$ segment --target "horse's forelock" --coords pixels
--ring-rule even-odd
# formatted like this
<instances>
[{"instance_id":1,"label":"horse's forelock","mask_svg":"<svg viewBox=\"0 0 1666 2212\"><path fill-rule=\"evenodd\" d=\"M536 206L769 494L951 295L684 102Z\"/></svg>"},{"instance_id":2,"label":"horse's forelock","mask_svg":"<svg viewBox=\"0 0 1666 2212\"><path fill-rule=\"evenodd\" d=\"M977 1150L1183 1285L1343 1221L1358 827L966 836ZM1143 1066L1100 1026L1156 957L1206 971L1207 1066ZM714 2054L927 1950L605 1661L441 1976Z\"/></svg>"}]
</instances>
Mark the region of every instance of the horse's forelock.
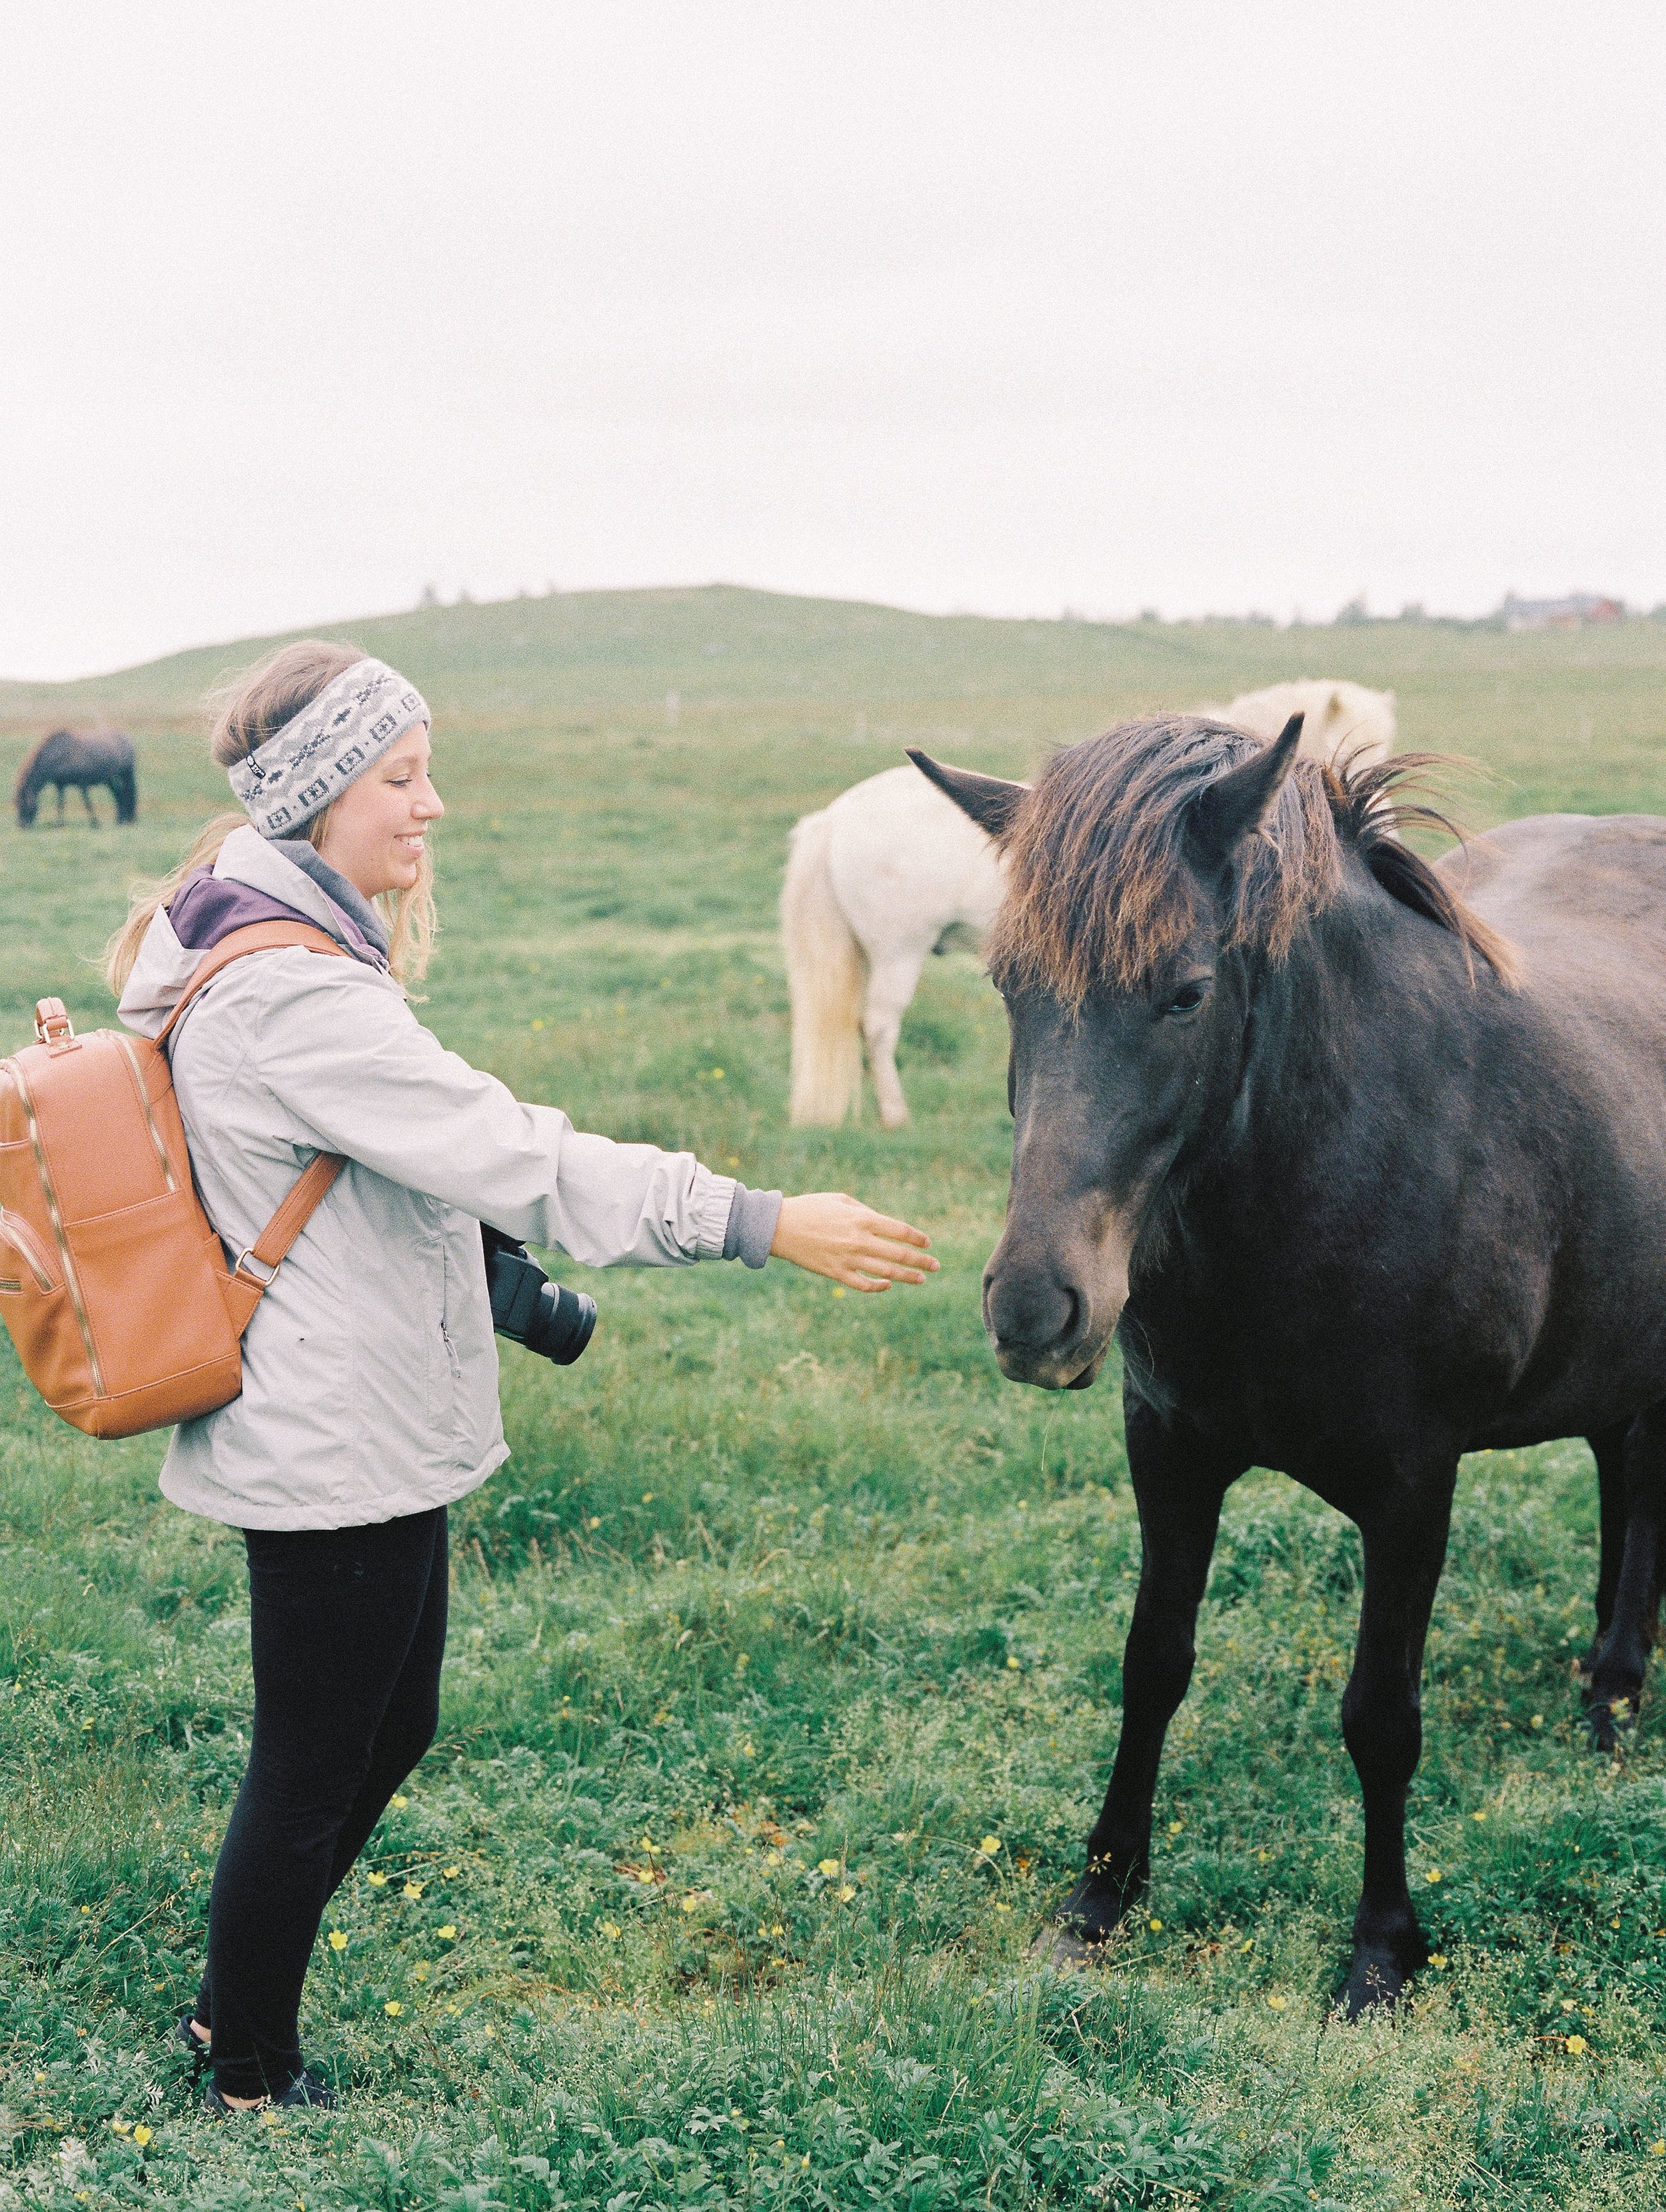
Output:
<instances>
[{"instance_id":1,"label":"horse's forelock","mask_svg":"<svg viewBox=\"0 0 1666 2212\"><path fill-rule=\"evenodd\" d=\"M1004 841L1008 890L990 935L990 972L1003 988L1039 988L1075 1008L1097 987L1140 990L1157 975L1195 929L1203 887L1186 850L1189 806L1201 789L1260 750L1262 742L1221 723L1190 715L1128 722L1053 756ZM1222 942L1280 959L1287 951L1303 919L1328 905L1341 888L1344 851L1356 848L1384 890L1458 936L1468 957L1478 953L1508 981L1508 950L1395 834L1403 827L1445 823L1426 807L1408 805L1399 794L1436 765L1433 756L1409 755L1381 761L1359 756L1323 763L1298 758L1262 823L1235 856Z\"/></svg>"},{"instance_id":2,"label":"horse's forelock","mask_svg":"<svg viewBox=\"0 0 1666 2212\"><path fill-rule=\"evenodd\" d=\"M1097 985L1138 989L1176 953L1195 929L1202 887L1186 851L1190 805L1204 787L1260 750L1262 742L1216 721L1188 715L1132 722L1059 752L1047 766L1005 842L1009 890L991 934L991 970L1003 985L1038 987L1077 1006ZM1312 817L1329 816L1322 792L1298 763L1235 873L1229 940L1260 938L1274 951L1286 945L1299 915L1337 869L1334 836L1322 836Z\"/></svg>"}]
</instances>

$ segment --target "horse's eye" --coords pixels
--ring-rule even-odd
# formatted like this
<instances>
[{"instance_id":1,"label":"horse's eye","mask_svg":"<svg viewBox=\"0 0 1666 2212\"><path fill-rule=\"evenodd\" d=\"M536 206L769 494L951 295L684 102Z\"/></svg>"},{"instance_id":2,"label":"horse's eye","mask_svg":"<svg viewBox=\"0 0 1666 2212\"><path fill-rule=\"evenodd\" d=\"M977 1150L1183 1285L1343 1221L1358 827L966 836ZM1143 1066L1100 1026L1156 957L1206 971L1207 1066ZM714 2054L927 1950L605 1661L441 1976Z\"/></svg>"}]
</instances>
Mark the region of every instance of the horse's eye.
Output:
<instances>
[{"instance_id":1,"label":"horse's eye","mask_svg":"<svg viewBox=\"0 0 1666 2212\"><path fill-rule=\"evenodd\" d=\"M1179 1018L1193 1013L1201 1006L1207 995L1206 984L1194 981L1181 987L1163 1010L1164 1015Z\"/></svg>"}]
</instances>

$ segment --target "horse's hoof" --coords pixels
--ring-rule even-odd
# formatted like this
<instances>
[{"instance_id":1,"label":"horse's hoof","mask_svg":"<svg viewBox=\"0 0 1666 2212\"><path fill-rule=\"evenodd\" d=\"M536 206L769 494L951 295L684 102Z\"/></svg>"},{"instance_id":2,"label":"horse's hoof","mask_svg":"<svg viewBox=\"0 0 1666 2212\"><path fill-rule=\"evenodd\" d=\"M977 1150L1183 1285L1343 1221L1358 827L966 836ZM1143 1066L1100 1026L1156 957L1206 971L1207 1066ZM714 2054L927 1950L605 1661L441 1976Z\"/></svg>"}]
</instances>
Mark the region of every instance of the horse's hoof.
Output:
<instances>
[{"instance_id":1,"label":"horse's hoof","mask_svg":"<svg viewBox=\"0 0 1666 2212\"><path fill-rule=\"evenodd\" d=\"M1061 1972L1072 1971L1093 1963L1103 1956L1104 1944L1090 1942L1078 1928L1061 1921L1043 1927L1031 1946L1031 1957Z\"/></svg>"},{"instance_id":2,"label":"horse's hoof","mask_svg":"<svg viewBox=\"0 0 1666 2212\"><path fill-rule=\"evenodd\" d=\"M1621 1756L1629 1746L1629 1741L1637 1723L1637 1701L1623 1695L1611 1698L1592 1698L1585 1706L1585 1718L1593 1748L1605 1755Z\"/></svg>"},{"instance_id":3,"label":"horse's hoof","mask_svg":"<svg viewBox=\"0 0 1666 2212\"><path fill-rule=\"evenodd\" d=\"M1403 1999L1413 1969L1404 1966L1387 1950L1373 1948L1355 1954L1342 1997L1342 2008L1348 2021L1356 2021L1370 2011L1391 2009Z\"/></svg>"}]
</instances>

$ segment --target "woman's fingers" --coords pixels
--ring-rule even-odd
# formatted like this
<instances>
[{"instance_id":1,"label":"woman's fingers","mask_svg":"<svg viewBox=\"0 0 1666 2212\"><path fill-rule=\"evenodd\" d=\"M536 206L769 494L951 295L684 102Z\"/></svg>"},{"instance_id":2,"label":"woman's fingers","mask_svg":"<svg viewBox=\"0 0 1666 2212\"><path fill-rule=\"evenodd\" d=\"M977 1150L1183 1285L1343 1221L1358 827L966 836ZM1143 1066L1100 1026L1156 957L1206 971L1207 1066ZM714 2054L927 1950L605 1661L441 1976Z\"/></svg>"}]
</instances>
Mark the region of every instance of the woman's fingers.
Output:
<instances>
[{"instance_id":1,"label":"woman's fingers","mask_svg":"<svg viewBox=\"0 0 1666 2212\"><path fill-rule=\"evenodd\" d=\"M926 1232L902 1220L874 1212L872 1209L863 1208L867 1230L879 1235L924 1249L929 1247L930 1238Z\"/></svg>"},{"instance_id":2,"label":"woman's fingers","mask_svg":"<svg viewBox=\"0 0 1666 2212\"><path fill-rule=\"evenodd\" d=\"M892 1281L918 1285L939 1266L925 1250L930 1242L926 1233L896 1218L882 1215L844 1192L789 1196L783 1203L772 1249L781 1258L864 1291L885 1289Z\"/></svg>"}]
</instances>

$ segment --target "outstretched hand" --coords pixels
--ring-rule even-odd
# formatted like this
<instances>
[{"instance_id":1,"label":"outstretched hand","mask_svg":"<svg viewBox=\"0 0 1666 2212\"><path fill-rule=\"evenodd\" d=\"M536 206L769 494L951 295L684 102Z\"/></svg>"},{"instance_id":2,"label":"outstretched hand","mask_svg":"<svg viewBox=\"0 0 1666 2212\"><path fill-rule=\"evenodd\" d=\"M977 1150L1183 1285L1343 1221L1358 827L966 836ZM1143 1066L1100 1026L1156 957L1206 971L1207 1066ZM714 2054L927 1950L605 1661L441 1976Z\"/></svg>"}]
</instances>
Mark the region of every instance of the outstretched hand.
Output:
<instances>
[{"instance_id":1,"label":"outstretched hand","mask_svg":"<svg viewBox=\"0 0 1666 2212\"><path fill-rule=\"evenodd\" d=\"M787 1196L782 1204L771 1249L772 1255L862 1292L884 1291L894 1282L918 1285L940 1264L927 1253L930 1240L924 1232L903 1221L877 1212L860 1200L842 1192Z\"/></svg>"}]
</instances>

